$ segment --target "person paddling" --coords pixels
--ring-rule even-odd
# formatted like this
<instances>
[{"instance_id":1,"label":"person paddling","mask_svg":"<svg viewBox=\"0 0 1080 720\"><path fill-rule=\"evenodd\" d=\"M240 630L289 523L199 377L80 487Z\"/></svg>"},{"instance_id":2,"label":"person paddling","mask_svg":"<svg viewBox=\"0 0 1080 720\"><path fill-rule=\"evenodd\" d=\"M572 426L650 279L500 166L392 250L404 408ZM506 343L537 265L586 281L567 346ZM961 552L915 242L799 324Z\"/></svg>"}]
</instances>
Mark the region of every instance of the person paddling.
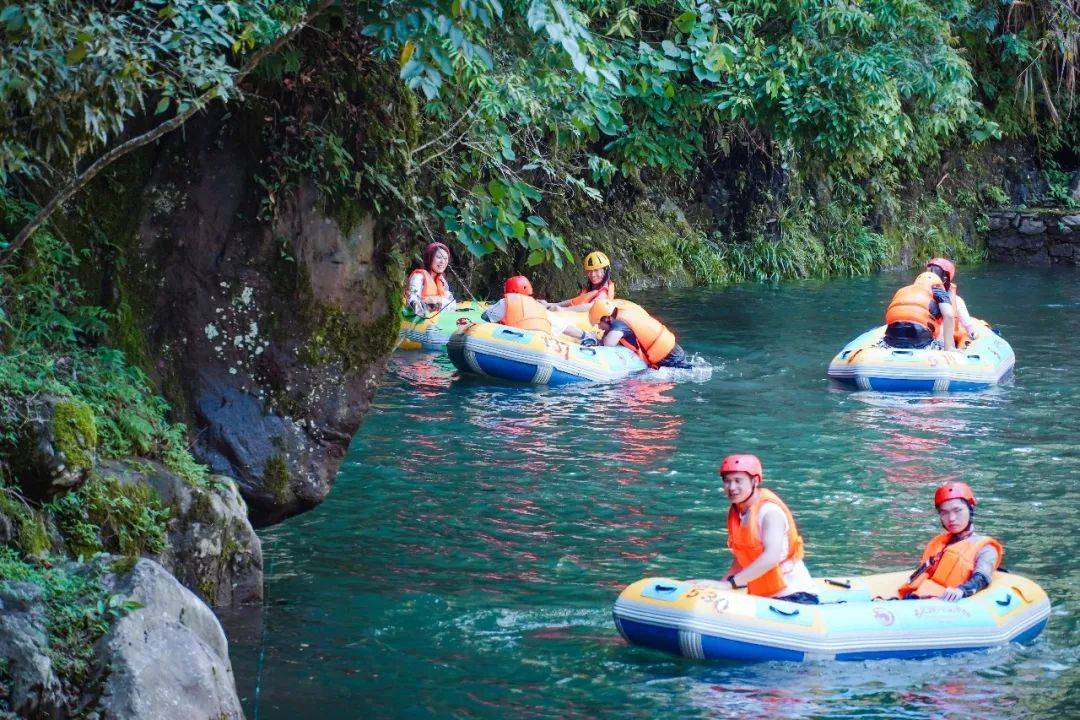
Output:
<instances>
[{"instance_id":1,"label":"person paddling","mask_svg":"<svg viewBox=\"0 0 1080 720\"><path fill-rule=\"evenodd\" d=\"M937 598L947 601L955 601L972 595L988 586L1003 557L1003 547L997 539L975 533L973 522L977 501L970 487L964 482L947 482L936 490L934 500L941 524L945 531L931 540L924 550L921 563L897 593L904 599Z\"/></svg>"},{"instance_id":2,"label":"person paddling","mask_svg":"<svg viewBox=\"0 0 1080 720\"><path fill-rule=\"evenodd\" d=\"M724 458L719 469L724 490L731 504L727 516L728 546L734 558L725 578L732 588L746 587L749 594L809 604L818 604L818 597L807 590L812 586L812 579L803 561L804 545L790 510L776 494L761 486L763 475L760 459L753 454L733 454Z\"/></svg>"}]
</instances>

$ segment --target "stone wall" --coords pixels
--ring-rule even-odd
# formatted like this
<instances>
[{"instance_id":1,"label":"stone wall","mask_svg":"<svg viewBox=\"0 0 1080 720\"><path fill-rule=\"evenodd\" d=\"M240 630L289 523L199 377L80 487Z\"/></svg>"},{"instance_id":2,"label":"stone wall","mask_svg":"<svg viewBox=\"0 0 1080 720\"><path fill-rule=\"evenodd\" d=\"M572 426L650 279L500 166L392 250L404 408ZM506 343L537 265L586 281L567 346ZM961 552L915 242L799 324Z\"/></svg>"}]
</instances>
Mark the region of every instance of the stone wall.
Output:
<instances>
[{"instance_id":1,"label":"stone wall","mask_svg":"<svg viewBox=\"0 0 1080 720\"><path fill-rule=\"evenodd\" d=\"M1068 215L1060 210L1018 210L1002 209L989 212L989 229L987 239L988 252L991 260L1028 265L1080 265L1080 210Z\"/></svg>"}]
</instances>

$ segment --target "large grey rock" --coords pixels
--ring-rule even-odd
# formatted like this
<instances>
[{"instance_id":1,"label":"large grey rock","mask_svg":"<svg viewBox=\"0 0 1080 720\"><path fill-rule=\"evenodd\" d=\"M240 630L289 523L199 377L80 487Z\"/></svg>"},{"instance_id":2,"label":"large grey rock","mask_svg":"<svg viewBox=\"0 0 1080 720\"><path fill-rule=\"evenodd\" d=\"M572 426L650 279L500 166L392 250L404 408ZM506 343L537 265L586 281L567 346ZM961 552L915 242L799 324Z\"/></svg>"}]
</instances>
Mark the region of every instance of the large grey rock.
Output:
<instances>
[{"instance_id":1,"label":"large grey rock","mask_svg":"<svg viewBox=\"0 0 1080 720\"><path fill-rule=\"evenodd\" d=\"M248 519L246 507L232 479L215 475L207 487L192 485L160 464L146 461L107 461L100 464L97 473L125 484L144 483L154 489L164 505L172 509L172 516L167 524L168 548L159 560L182 584L212 606L224 607L260 602L263 595L263 580L261 544Z\"/></svg>"},{"instance_id":2,"label":"large grey rock","mask_svg":"<svg viewBox=\"0 0 1080 720\"><path fill-rule=\"evenodd\" d=\"M34 584L22 582L0 582L0 659L6 662L7 686L7 702L18 717L66 717L65 708L70 704L64 695L61 683L46 652L48 646L44 612L44 598L41 589Z\"/></svg>"},{"instance_id":3,"label":"large grey rock","mask_svg":"<svg viewBox=\"0 0 1080 720\"><path fill-rule=\"evenodd\" d=\"M244 716L236 693L226 638L212 611L156 562L142 558L128 574L107 577L105 583L110 590L143 605L119 619L95 647L95 666L102 680L102 691L98 704L101 720L227 720Z\"/></svg>"},{"instance_id":4,"label":"large grey rock","mask_svg":"<svg viewBox=\"0 0 1080 720\"><path fill-rule=\"evenodd\" d=\"M84 483L96 460L97 433L93 413L87 405L71 398L45 395L34 397L15 410L18 426L16 445L8 450L13 474L24 495L35 500L47 500L77 487Z\"/></svg>"},{"instance_id":5,"label":"large grey rock","mask_svg":"<svg viewBox=\"0 0 1080 720\"><path fill-rule=\"evenodd\" d=\"M162 141L132 203L139 218L120 283L131 297L138 325L156 354L150 370L179 417L190 428L196 454L216 473L235 478L256 526L270 524L318 505L330 491L341 461L367 409L397 335L401 280L393 256L400 229L391 223L378 222L356 206L332 212L313 184L301 181L278 195L272 219L265 219L266 191L255 180L266 168L250 138L258 136L263 116L208 114L186 125L185 134Z\"/></svg>"}]
</instances>

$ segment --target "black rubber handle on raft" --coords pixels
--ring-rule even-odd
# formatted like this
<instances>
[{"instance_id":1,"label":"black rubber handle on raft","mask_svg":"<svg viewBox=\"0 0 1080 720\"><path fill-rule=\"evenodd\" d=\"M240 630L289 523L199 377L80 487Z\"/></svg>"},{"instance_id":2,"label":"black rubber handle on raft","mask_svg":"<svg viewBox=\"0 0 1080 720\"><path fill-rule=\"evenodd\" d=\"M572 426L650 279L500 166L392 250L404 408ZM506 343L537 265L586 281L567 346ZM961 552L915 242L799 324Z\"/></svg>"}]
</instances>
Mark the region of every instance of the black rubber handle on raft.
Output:
<instances>
[{"instance_id":1,"label":"black rubber handle on raft","mask_svg":"<svg viewBox=\"0 0 1080 720\"><path fill-rule=\"evenodd\" d=\"M595 356L596 354L596 349L592 347L580 347L580 351L584 353L584 352L588 352Z\"/></svg>"},{"instance_id":2,"label":"black rubber handle on raft","mask_svg":"<svg viewBox=\"0 0 1080 720\"><path fill-rule=\"evenodd\" d=\"M786 612L772 605L769 605L769 609L778 614L787 617L791 617L799 615L800 611L797 609L790 612Z\"/></svg>"},{"instance_id":3,"label":"black rubber handle on raft","mask_svg":"<svg viewBox=\"0 0 1080 720\"><path fill-rule=\"evenodd\" d=\"M504 329L499 330L503 334L519 337L524 337L524 333L515 331L510 329Z\"/></svg>"},{"instance_id":4,"label":"black rubber handle on raft","mask_svg":"<svg viewBox=\"0 0 1080 720\"><path fill-rule=\"evenodd\" d=\"M824 582L828 584L846 589L851 589L851 583L846 581L839 581L825 578Z\"/></svg>"},{"instance_id":5,"label":"black rubber handle on raft","mask_svg":"<svg viewBox=\"0 0 1080 720\"><path fill-rule=\"evenodd\" d=\"M1011 594L1008 594L1004 601L1000 600L995 601L998 605L1002 607L1006 607L1011 604L1012 598Z\"/></svg>"},{"instance_id":6,"label":"black rubber handle on raft","mask_svg":"<svg viewBox=\"0 0 1080 720\"><path fill-rule=\"evenodd\" d=\"M677 588L674 586L669 586L657 584L653 586L656 592L666 593L675 591Z\"/></svg>"}]
</instances>

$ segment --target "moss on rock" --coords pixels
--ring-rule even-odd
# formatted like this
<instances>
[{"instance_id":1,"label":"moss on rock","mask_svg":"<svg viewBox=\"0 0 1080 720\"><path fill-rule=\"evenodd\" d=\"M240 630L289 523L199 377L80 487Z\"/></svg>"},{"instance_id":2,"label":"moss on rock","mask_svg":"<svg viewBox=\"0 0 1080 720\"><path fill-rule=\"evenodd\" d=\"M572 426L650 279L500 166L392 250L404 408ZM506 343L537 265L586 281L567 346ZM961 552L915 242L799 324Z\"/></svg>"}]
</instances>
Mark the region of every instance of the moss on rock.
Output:
<instances>
[{"instance_id":1,"label":"moss on rock","mask_svg":"<svg viewBox=\"0 0 1080 720\"><path fill-rule=\"evenodd\" d=\"M0 512L12 521L15 531L15 541L18 548L25 556L38 556L50 549L51 545L43 519L37 510L13 496L9 489L0 487Z\"/></svg>"},{"instance_id":2,"label":"moss on rock","mask_svg":"<svg viewBox=\"0 0 1080 720\"><path fill-rule=\"evenodd\" d=\"M88 469L93 466L98 438L94 414L89 406L77 400L70 399L56 403L52 423L53 440L57 450L62 453L69 467L79 469Z\"/></svg>"}]
</instances>

